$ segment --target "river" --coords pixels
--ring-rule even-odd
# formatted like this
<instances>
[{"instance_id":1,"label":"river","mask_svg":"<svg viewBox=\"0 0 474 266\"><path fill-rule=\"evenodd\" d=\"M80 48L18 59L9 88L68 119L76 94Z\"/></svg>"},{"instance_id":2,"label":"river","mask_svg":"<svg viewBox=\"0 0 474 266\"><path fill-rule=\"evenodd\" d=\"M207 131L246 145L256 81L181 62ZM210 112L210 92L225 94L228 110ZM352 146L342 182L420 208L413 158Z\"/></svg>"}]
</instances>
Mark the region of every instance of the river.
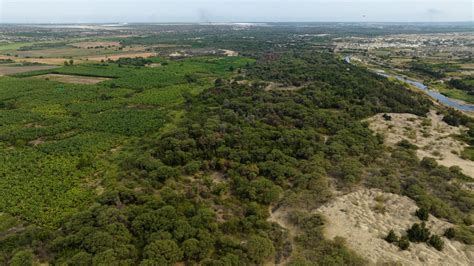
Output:
<instances>
[{"instance_id":1,"label":"river","mask_svg":"<svg viewBox=\"0 0 474 266\"><path fill-rule=\"evenodd\" d=\"M413 80L403 76L388 74L380 72L376 73L387 78L392 77L396 79L411 85L421 90L430 96L435 99L440 103L447 106L458 110L465 111L474 112L474 105L463 103L461 101L452 99L440 93L440 92L429 89L429 87L419 81Z\"/></svg>"},{"instance_id":2,"label":"river","mask_svg":"<svg viewBox=\"0 0 474 266\"><path fill-rule=\"evenodd\" d=\"M387 78L391 77L411 85L421 90L436 100L440 103L444 105L461 111L474 112L474 105L468 104L458 100L452 99L444 95L437 91L429 89L429 87L422 83L418 81L410 79L404 76L385 73L383 70L374 70L374 72L378 74ZM351 56L347 56L343 58L347 64L351 64Z\"/></svg>"}]
</instances>

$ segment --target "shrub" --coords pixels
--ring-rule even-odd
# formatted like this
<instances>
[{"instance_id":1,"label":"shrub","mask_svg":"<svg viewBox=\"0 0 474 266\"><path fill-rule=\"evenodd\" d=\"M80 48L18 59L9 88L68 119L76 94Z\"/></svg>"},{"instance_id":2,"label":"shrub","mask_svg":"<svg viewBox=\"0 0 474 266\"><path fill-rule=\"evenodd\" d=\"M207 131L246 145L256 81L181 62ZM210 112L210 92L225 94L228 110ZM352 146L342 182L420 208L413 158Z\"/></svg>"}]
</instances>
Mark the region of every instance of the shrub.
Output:
<instances>
[{"instance_id":1,"label":"shrub","mask_svg":"<svg viewBox=\"0 0 474 266\"><path fill-rule=\"evenodd\" d=\"M425 168L429 169L433 169L437 167L438 165L438 164L434 158L428 157L424 157L421 162L420 165Z\"/></svg>"},{"instance_id":2,"label":"shrub","mask_svg":"<svg viewBox=\"0 0 474 266\"><path fill-rule=\"evenodd\" d=\"M451 239L455 238L456 234L456 232L454 228L452 226L451 228L447 228L444 233L444 236L449 239Z\"/></svg>"},{"instance_id":3,"label":"shrub","mask_svg":"<svg viewBox=\"0 0 474 266\"><path fill-rule=\"evenodd\" d=\"M390 230L386 237L384 239L389 243L395 243L399 241L399 237L397 236L393 230Z\"/></svg>"},{"instance_id":4,"label":"shrub","mask_svg":"<svg viewBox=\"0 0 474 266\"><path fill-rule=\"evenodd\" d=\"M456 226L454 239L455 239L469 245L474 245L474 228L468 226L462 225L461 225L457 227Z\"/></svg>"},{"instance_id":5,"label":"shrub","mask_svg":"<svg viewBox=\"0 0 474 266\"><path fill-rule=\"evenodd\" d=\"M429 245L433 247L439 251L441 251L443 249L444 245L444 241L437 235L433 235L429 238L428 243Z\"/></svg>"},{"instance_id":6,"label":"shrub","mask_svg":"<svg viewBox=\"0 0 474 266\"><path fill-rule=\"evenodd\" d=\"M391 121L392 119L393 118L389 115L385 113L384 113L382 117L383 117L385 121Z\"/></svg>"},{"instance_id":7,"label":"shrub","mask_svg":"<svg viewBox=\"0 0 474 266\"><path fill-rule=\"evenodd\" d=\"M422 208L418 209L415 213L418 218L423 221L427 221L429 217L429 213L427 209L425 208Z\"/></svg>"},{"instance_id":8,"label":"shrub","mask_svg":"<svg viewBox=\"0 0 474 266\"><path fill-rule=\"evenodd\" d=\"M419 148L415 145L409 142L408 140L404 139L400 141L396 144L399 146L403 148L416 150L417 149Z\"/></svg>"},{"instance_id":9,"label":"shrub","mask_svg":"<svg viewBox=\"0 0 474 266\"><path fill-rule=\"evenodd\" d=\"M425 242L429 239L430 235L430 232L428 228L426 228L426 225L423 221L421 224L416 223L412 225L412 227L407 230L407 234L408 238L411 242Z\"/></svg>"},{"instance_id":10,"label":"shrub","mask_svg":"<svg viewBox=\"0 0 474 266\"><path fill-rule=\"evenodd\" d=\"M397 243L398 247L402 250L407 250L409 248L410 244L409 240L407 236L402 236L398 242Z\"/></svg>"},{"instance_id":11,"label":"shrub","mask_svg":"<svg viewBox=\"0 0 474 266\"><path fill-rule=\"evenodd\" d=\"M377 202L373 209L376 213L378 213L385 214L386 212L386 208L384 204L385 203L379 202Z\"/></svg>"},{"instance_id":12,"label":"shrub","mask_svg":"<svg viewBox=\"0 0 474 266\"><path fill-rule=\"evenodd\" d=\"M191 175L196 173L200 170L201 166L201 162L197 161L192 161L188 163L184 166L186 174L190 174Z\"/></svg>"}]
</instances>

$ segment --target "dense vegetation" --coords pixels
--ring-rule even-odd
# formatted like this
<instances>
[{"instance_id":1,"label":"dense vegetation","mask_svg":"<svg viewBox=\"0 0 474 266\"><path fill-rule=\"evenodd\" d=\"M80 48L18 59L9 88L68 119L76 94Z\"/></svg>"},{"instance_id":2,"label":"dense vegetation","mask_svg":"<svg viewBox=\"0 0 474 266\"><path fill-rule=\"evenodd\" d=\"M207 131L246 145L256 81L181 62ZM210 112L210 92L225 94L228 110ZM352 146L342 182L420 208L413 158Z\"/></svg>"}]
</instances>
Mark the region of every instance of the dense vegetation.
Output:
<instances>
[{"instance_id":1,"label":"dense vegetation","mask_svg":"<svg viewBox=\"0 0 474 266\"><path fill-rule=\"evenodd\" d=\"M461 68L457 65L447 63L433 64L420 61L416 60L418 61L412 61L411 63L410 70L421 73L422 74L428 75L429 77L439 79L445 77L447 72L454 72L458 69Z\"/></svg>"},{"instance_id":2,"label":"dense vegetation","mask_svg":"<svg viewBox=\"0 0 474 266\"><path fill-rule=\"evenodd\" d=\"M466 178L458 168L439 167L432 158L417 159L413 145L406 141L396 148L387 150L383 144L383 136L373 134L364 119L378 113L401 112L425 115L432 106L427 98L364 69L346 64L330 53L307 51L304 44L280 50L277 41L258 47L273 31L269 30L255 41L245 40L237 44L254 57L200 57L176 60L162 58L130 59L99 63L74 64L51 70L0 78L0 165L1 208L5 212L0 218L0 244L0 264L27 265L33 261L64 265L170 265L180 262L205 265L256 265L287 260L290 265L365 265L366 261L348 249L343 239L326 240L322 232L327 220L311 211L332 199L333 188L344 191L360 186L374 187L411 197L420 205L419 217L426 217L428 212L457 224L448 235L467 243L473 239L464 235L472 223L474 195L460 188ZM96 85L65 84L33 77L47 73L111 78ZM283 207L293 210L285 217L301 233L292 237L288 230L268 220L270 212ZM188 40L194 35L177 36L169 34L159 41L157 36L125 39L122 43L155 44L177 38ZM234 47L228 34L191 45ZM468 124L470 120L456 113L446 116L454 122ZM409 240L396 238L401 249L408 248ZM437 248L440 239L423 239ZM289 33L283 31L276 36L276 41ZM151 63L159 63L159 67L146 67Z\"/></svg>"},{"instance_id":3,"label":"dense vegetation","mask_svg":"<svg viewBox=\"0 0 474 266\"><path fill-rule=\"evenodd\" d=\"M449 80L448 84L453 87L457 89L465 91L469 94L474 94L474 78L472 77L468 77L470 78L458 79L453 79Z\"/></svg>"}]
</instances>

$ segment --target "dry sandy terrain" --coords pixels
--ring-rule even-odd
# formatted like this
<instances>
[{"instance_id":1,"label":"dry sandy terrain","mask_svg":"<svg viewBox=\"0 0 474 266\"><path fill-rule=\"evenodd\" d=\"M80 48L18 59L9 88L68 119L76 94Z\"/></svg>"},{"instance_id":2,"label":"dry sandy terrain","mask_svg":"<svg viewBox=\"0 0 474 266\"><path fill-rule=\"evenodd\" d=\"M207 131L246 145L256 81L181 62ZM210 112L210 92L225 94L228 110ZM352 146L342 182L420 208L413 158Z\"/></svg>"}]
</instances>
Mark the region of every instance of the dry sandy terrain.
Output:
<instances>
[{"instance_id":1,"label":"dry sandy terrain","mask_svg":"<svg viewBox=\"0 0 474 266\"><path fill-rule=\"evenodd\" d=\"M32 77L34 78L47 79L51 80L65 83L80 84L95 84L99 83L103 81L110 80L110 78L93 77L79 76L72 75L54 74L45 74L47 75L43 75Z\"/></svg>"},{"instance_id":2,"label":"dry sandy terrain","mask_svg":"<svg viewBox=\"0 0 474 266\"><path fill-rule=\"evenodd\" d=\"M239 54L238 52L230 50L221 49L221 51L225 54L223 55L230 56L238 56Z\"/></svg>"},{"instance_id":3,"label":"dry sandy terrain","mask_svg":"<svg viewBox=\"0 0 474 266\"><path fill-rule=\"evenodd\" d=\"M109 42L106 41L102 42L81 42L69 44L74 47L86 49L88 48L103 47L119 47L121 43L117 42Z\"/></svg>"},{"instance_id":4,"label":"dry sandy terrain","mask_svg":"<svg viewBox=\"0 0 474 266\"><path fill-rule=\"evenodd\" d=\"M401 114L389 113L391 120L387 121L383 118L383 114L378 114L368 120L371 129L376 132L384 134L386 145L393 146L404 138L410 142L418 146L417 155L421 160L424 157L432 157L436 159L439 164L449 167L457 165L461 168L464 174L474 177L474 162L469 160L462 159L459 154L469 145L455 138L454 135L459 135L464 128L450 126L442 121L442 115L438 115L432 110L428 115L428 119L411 114Z\"/></svg>"},{"instance_id":5,"label":"dry sandy terrain","mask_svg":"<svg viewBox=\"0 0 474 266\"><path fill-rule=\"evenodd\" d=\"M4 66L0 65L0 76L6 75L10 75L15 74L27 72L39 70L44 70L56 68L56 66L47 66L43 65L37 66Z\"/></svg>"},{"instance_id":6,"label":"dry sandy terrain","mask_svg":"<svg viewBox=\"0 0 474 266\"><path fill-rule=\"evenodd\" d=\"M337 198L316 210L327 218L328 223L325 228L325 236L330 239L339 236L347 239L347 245L353 250L368 260L374 265L397 262L403 265L471 265L474 260L474 247L456 241L452 241L442 237L445 243L443 251L438 251L424 243L410 243L410 250L402 251L396 246L387 242L383 238L392 229L399 235L405 234L406 230L414 223L420 222L414 213L417 209L415 202L408 198L394 194L384 193L377 190L361 190ZM427 226L432 232L441 236L445 229L453 226L430 215ZM384 200L382 204L385 208L385 213L375 211L374 206L381 201L380 197Z\"/></svg>"},{"instance_id":7,"label":"dry sandy terrain","mask_svg":"<svg viewBox=\"0 0 474 266\"><path fill-rule=\"evenodd\" d=\"M21 61L28 62L37 63L55 65L64 65L65 60L66 61L68 61L71 59L65 58L21 58L21 59L17 61L23 62ZM75 64L83 63L85 61L73 59Z\"/></svg>"},{"instance_id":8,"label":"dry sandy terrain","mask_svg":"<svg viewBox=\"0 0 474 266\"><path fill-rule=\"evenodd\" d=\"M152 57L157 55L157 53L147 52L141 52L137 53L125 53L121 54L105 55L91 56L86 58L90 61L94 61L109 60L107 59L113 60L117 60L121 58L134 58L141 57L145 58Z\"/></svg>"}]
</instances>

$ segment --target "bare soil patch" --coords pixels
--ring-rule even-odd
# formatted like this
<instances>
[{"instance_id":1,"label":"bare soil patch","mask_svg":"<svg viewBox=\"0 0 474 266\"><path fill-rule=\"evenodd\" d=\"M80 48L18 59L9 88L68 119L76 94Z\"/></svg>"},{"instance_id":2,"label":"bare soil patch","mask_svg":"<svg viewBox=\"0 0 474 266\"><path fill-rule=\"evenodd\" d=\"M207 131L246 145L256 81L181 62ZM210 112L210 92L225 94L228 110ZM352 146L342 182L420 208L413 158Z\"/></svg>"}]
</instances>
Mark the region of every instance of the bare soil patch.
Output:
<instances>
[{"instance_id":1,"label":"bare soil patch","mask_svg":"<svg viewBox=\"0 0 474 266\"><path fill-rule=\"evenodd\" d=\"M216 172L218 171L214 172L210 176L214 183L218 184L226 182L225 177L224 179L224 174L221 172Z\"/></svg>"},{"instance_id":2,"label":"bare soil patch","mask_svg":"<svg viewBox=\"0 0 474 266\"><path fill-rule=\"evenodd\" d=\"M158 68L163 66L159 63L152 63L147 65L146 66L146 67L153 68Z\"/></svg>"},{"instance_id":3,"label":"bare soil patch","mask_svg":"<svg viewBox=\"0 0 474 266\"><path fill-rule=\"evenodd\" d=\"M270 82L268 86L266 86L264 90L267 91L295 91L303 88L303 86L298 87L296 86L286 86L282 84L274 82Z\"/></svg>"},{"instance_id":4,"label":"bare soil patch","mask_svg":"<svg viewBox=\"0 0 474 266\"><path fill-rule=\"evenodd\" d=\"M15 74L28 72L33 71L42 70L46 70L50 69L57 68L57 66L37 65L39 66L1 66L0 64L0 76L7 75L11 75Z\"/></svg>"},{"instance_id":5,"label":"bare soil patch","mask_svg":"<svg viewBox=\"0 0 474 266\"><path fill-rule=\"evenodd\" d=\"M383 239L392 228L398 235L405 235L406 230L414 223L420 222L414 213L417 209L415 202L408 198L394 194L365 189L339 197L316 210L326 217L328 222L325 229L325 236L330 239L339 236L347 239L347 245L353 250L370 261L374 265L380 265L390 263L397 263L403 265L470 265L474 259L474 247L442 237L445 244L443 251L438 251L424 243L411 243L409 250L402 251L394 245L387 242ZM449 223L438 219L430 215L427 226L435 234L442 235L445 229L454 226ZM377 211L375 206L380 202L379 198L384 198L384 213Z\"/></svg>"},{"instance_id":6,"label":"bare soil patch","mask_svg":"<svg viewBox=\"0 0 474 266\"><path fill-rule=\"evenodd\" d=\"M225 55L231 57L238 56L239 54L238 52L231 50L221 49L221 50L224 54Z\"/></svg>"},{"instance_id":7,"label":"bare soil patch","mask_svg":"<svg viewBox=\"0 0 474 266\"><path fill-rule=\"evenodd\" d=\"M134 58L141 57L145 58L152 57L157 55L157 53L149 52L141 52L137 53L125 53L119 54L103 55L93 56L87 57L87 60L92 61L111 60L117 60L121 58Z\"/></svg>"},{"instance_id":8,"label":"bare soil patch","mask_svg":"<svg viewBox=\"0 0 474 266\"><path fill-rule=\"evenodd\" d=\"M404 139L408 140L409 142L418 146L417 155L421 160L424 157L432 157L436 159L439 164L449 167L454 166L459 166L462 170L464 174L474 177L474 162L469 160L462 159L460 156L467 144L455 138L455 136L460 134L465 129L462 127L453 127L442 121L443 115L436 115L436 111L431 110L426 119L412 114L404 114L388 113L392 120L385 120L382 113L368 119L372 130L385 136L385 143L389 146L394 146L399 142Z\"/></svg>"},{"instance_id":9,"label":"bare soil patch","mask_svg":"<svg viewBox=\"0 0 474 266\"><path fill-rule=\"evenodd\" d=\"M28 142L28 144L34 147L44 143L45 142L43 138L39 138Z\"/></svg>"},{"instance_id":10,"label":"bare soil patch","mask_svg":"<svg viewBox=\"0 0 474 266\"><path fill-rule=\"evenodd\" d=\"M97 77L81 76L72 75L54 74L45 74L47 75L43 75L32 77L34 78L47 79L51 80L65 83L80 84L95 84L108 80L110 80L110 78Z\"/></svg>"},{"instance_id":11,"label":"bare soil patch","mask_svg":"<svg viewBox=\"0 0 474 266\"><path fill-rule=\"evenodd\" d=\"M31 58L16 57L12 56L0 55L0 59L10 59L18 63L24 62L33 63L37 63L51 65L63 65L65 61L69 61L71 59L69 58ZM74 62L77 63L83 63L83 61L81 60L76 60L75 58Z\"/></svg>"}]
</instances>

